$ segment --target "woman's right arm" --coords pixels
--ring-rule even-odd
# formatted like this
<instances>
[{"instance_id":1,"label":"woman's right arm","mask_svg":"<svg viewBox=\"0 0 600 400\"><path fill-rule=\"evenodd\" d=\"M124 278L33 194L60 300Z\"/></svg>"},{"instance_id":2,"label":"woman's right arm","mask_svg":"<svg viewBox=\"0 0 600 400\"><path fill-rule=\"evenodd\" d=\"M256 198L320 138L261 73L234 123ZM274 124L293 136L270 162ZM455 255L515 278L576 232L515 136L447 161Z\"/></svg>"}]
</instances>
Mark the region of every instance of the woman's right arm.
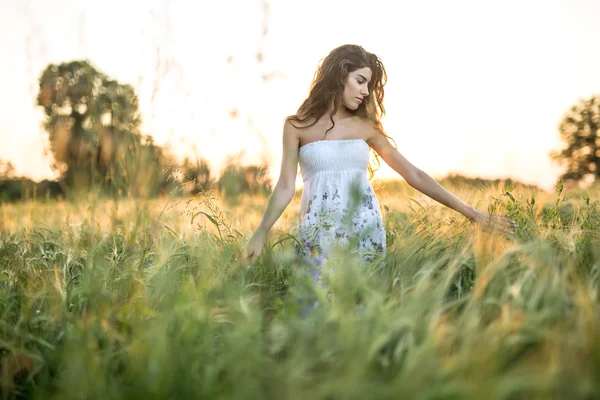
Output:
<instances>
[{"instance_id":1,"label":"woman's right arm","mask_svg":"<svg viewBox=\"0 0 600 400\"><path fill-rule=\"evenodd\" d=\"M261 253L263 244L269 231L281 215L294 196L298 164L299 144L299 140L296 129L287 120L284 124L282 145L283 145L281 166L279 178L271 195L259 225L246 246L246 251L244 255L245 262L253 263Z\"/></svg>"}]
</instances>

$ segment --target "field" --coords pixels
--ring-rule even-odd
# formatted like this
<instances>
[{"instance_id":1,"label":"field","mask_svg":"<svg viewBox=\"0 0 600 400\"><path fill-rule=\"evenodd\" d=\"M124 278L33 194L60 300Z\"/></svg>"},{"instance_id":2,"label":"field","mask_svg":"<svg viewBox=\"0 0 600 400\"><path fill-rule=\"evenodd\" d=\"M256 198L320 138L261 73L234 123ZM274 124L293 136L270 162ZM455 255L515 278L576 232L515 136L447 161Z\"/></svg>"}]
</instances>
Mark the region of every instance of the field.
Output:
<instances>
[{"instance_id":1,"label":"field","mask_svg":"<svg viewBox=\"0 0 600 400\"><path fill-rule=\"evenodd\" d=\"M383 211L389 249L383 263L361 267L351 259L341 260L325 289L313 287L293 255L295 226L299 208L297 195L272 230L259 261L250 270L233 259L258 224L267 200L262 197L244 197L232 204L210 193L189 197L115 201L92 197L71 201L38 200L0 206L0 345L2 349L2 391L5 398L106 399L220 398L227 399L587 399L600 397L600 190L557 189L552 194L518 187L448 188L460 198L479 209L510 213L519 226L510 238L479 231L461 216L402 186L392 188L374 184ZM303 299L316 299L319 305L305 316L300 315Z\"/></svg>"}]
</instances>

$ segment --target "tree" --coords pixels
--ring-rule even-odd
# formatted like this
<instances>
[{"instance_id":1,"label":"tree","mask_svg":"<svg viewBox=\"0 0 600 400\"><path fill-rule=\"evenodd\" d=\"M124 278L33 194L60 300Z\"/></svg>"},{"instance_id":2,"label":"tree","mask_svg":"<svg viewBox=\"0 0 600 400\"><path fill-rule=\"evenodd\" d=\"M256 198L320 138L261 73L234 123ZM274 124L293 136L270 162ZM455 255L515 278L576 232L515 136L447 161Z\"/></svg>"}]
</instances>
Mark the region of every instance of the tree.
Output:
<instances>
[{"instance_id":1,"label":"tree","mask_svg":"<svg viewBox=\"0 0 600 400\"><path fill-rule=\"evenodd\" d=\"M562 176L562 180L580 181L584 179L594 182L600 175L600 95L595 95L587 99L582 99L565 113L559 125L559 131L561 138L566 144L566 148L551 153L551 157L560 164L566 166L566 171Z\"/></svg>"},{"instance_id":2,"label":"tree","mask_svg":"<svg viewBox=\"0 0 600 400\"><path fill-rule=\"evenodd\" d=\"M223 193L226 199L231 200L235 200L243 193L269 195L272 191L271 181L268 175L268 165L253 165L243 166L240 162L240 155L229 156L226 166L222 172L220 177L217 182L218 189Z\"/></svg>"},{"instance_id":3,"label":"tree","mask_svg":"<svg viewBox=\"0 0 600 400\"><path fill-rule=\"evenodd\" d=\"M15 174L15 170L13 164L10 162L2 160L0 160L0 180L4 180L12 178L14 178Z\"/></svg>"},{"instance_id":4,"label":"tree","mask_svg":"<svg viewBox=\"0 0 600 400\"><path fill-rule=\"evenodd\" d=\"M151 137L141 135L140 130L141 119L138 107L138 99L131 85L121 84L98 71L87 61L74 61L57 65L51 64L43 72L39 81L38 105L42 106L46 115L44 126L49 135L50 148L56 161L53 167L60 171L62 180L71 188L77 190L98 186L120 194L145 195L154 194L166 181L161 175L162 163L168 158L160 147L154 144Z\"/></svg>"},{"instance_id":5,"label":"tree","mask_svg":"<svg viewBox=\"0 0 600 400\"><path fill-rule=\"evenodd\" d=\"M39 197L55 197L61 194L60 185L55 181L44 180L40 182L36 182L28 178L16 175L15 169L11 162L0 159L0 203L34 198Z\"/></svg>"}]
</instances>

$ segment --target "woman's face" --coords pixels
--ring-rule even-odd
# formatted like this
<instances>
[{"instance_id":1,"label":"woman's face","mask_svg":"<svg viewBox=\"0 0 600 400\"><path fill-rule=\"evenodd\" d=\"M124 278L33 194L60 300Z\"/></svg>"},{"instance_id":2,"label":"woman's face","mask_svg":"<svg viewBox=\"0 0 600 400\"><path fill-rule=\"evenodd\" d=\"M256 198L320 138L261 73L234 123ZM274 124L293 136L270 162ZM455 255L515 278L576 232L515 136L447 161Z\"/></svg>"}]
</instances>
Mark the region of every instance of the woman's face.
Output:
<instances>
[{"instance_id":1,"label":"woman's face","mask_svg":"<svg viewBox=\"0 0 600 400\"><path fill-rule=\"evenodd\" d=\"M350 72L344 87L343 100L345 106L351 110L356 110L365 100L365 98L369 93L367 84L370 82L372 75L372 70L368 67L364 67L351 72Z\"/></svg>"}]
</instances>

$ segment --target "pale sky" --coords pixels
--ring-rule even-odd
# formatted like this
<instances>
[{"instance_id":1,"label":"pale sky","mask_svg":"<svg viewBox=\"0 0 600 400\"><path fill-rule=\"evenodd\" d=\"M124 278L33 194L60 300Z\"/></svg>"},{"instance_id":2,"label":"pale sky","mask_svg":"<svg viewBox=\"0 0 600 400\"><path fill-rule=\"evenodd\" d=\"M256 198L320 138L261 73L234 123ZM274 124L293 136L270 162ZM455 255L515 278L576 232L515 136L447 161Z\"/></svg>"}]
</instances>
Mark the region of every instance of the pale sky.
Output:
<instances>
[{"instance_id":1,"label":"pale sky","mask_svg":"<svg viewBox=\"0 0 600 400\"><path fill-rule=\"evenodd\" d=\"M17 173L40 179L53 176L48 155L44 154L47 134L41 130L42 112L35 105L38 77L48 64L86 58L99 70L121 82L133 85L140 98L144 133L153 135L159 144L170 142L177 155L196 153L212 162L217 176L227 156L245 149L243 161L251 163L266 159L271 163L271 178L277 180L281 158L281 136L284 117L295 112L306 95L319 60L340 44L357 43L381 57L389 76L385 97L387 116L383 121L388 134L396 140L399 151L417 166L436 178L451 173L492 178L510 177L551 189L561 170L549 160L548 152L559 147L557 124L571 105L600 91L600 0L527 0L383 1L271 0L268 4L268 35L262 41L263 5L259 0L169 1L0 0L0 50L4 60L0 65L3 93L0 99L0 158L14 163ZM399 176L383 162L375 177L392 178ZM264 64L258 65L255 55L259 47L264 53ZM263 83L260 74L275 72L273 79ZM233 121L228 114L235 107L240 117Z\"/></svg>"}]
</instances>

